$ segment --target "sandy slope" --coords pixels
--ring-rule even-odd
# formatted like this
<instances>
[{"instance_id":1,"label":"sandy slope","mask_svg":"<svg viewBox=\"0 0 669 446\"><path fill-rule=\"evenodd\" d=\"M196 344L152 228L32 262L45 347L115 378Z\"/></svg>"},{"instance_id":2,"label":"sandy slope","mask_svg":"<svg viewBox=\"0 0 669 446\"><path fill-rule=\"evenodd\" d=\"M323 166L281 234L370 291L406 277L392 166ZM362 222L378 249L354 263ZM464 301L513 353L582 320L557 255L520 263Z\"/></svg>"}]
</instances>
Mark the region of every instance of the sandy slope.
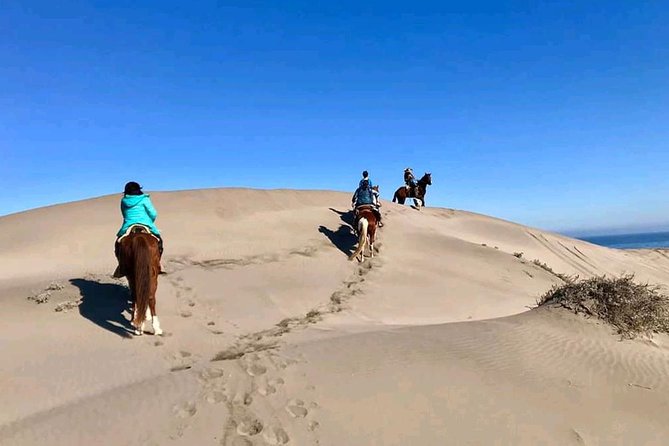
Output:
<instances>
[{"instance_id":1,"label":"sandy slope","mask_svg":"<svg viewBox=\"0 0 669 446\"><path fill-rule=\"evenodd\" d=\"M669 431L665 424L669 400L669 341L661 335L652 342L620 341L608 327L555 310L527 311L537 297L560 279L530 261L537 258L559 273L580 275L634 273L643 280L669 285L669 258L662 251L617 251L476 214L444 209L415 210L386 203L383 208L387 225L379 234L379 256L361 266L345 258L355 241L349 230L348 195L330 192L264 191L229 189L153 194L166 244L165 267L170 273L160 278L158 301L165 337L129 337L125 283L107 277L113 268L112 238L119 223L118 195L42 209L0 218L0 300L4 308L0 320L0 444L234 444L364 445L443 444L665 444ZM25 299L54 280L65 285L40 306ZM80 306L67 312L54 312L57 303L81 299Z\"/></svg>"}]
</instances>

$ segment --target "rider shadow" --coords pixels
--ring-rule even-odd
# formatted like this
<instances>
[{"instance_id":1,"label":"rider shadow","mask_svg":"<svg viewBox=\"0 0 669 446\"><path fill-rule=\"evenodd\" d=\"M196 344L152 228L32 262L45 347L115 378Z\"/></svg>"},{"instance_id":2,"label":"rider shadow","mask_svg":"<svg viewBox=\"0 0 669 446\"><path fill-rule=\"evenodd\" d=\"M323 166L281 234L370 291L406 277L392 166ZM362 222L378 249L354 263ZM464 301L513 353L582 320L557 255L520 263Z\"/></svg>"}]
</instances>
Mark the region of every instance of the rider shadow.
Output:
<instances>
[{"instance_id":1,"label":"rider shadow","mask_svg":"<svg viewBox=\"0 0 669 446\"><path fill-rule=\"evenodd\" d=\"M319 226L319 231L327 237L331 242L334 245L341 251L348 256L352 253L355 246L358 240L352 233L352 229L354 222L354 216L352 212L344 212L331 208L329 209L338 214L343 222L346 223L340 226L336 232L324 226Z\"/></svg>"},{"instance_id":2,"label":"rider shadow","mask_svg":"<svg viewBox=\"0 0 669 446\"><path fill-rule=\"evenodd\" d=\"M355 217L353 212L351 211L340 211L333 208L329 208L329 210L339 215L341 220L352 228L354 224Z\"/></svg>"},{"instance_id":3,"label":"rider shadow","mask_svg":"<svg viewBox=\"0 0 669 446\"><path fill-rule=\"evenodd\" d=\"M102 283L92 280L77 278L69 281L79 289L82 297L79 307L79 311L82 316L99 326L122 337L131 337L132 327L129 321L123 313L127 311L130 315L131 307L130 294L128 288L118 284L106 283Z\"/></svg>"}]
</instances>

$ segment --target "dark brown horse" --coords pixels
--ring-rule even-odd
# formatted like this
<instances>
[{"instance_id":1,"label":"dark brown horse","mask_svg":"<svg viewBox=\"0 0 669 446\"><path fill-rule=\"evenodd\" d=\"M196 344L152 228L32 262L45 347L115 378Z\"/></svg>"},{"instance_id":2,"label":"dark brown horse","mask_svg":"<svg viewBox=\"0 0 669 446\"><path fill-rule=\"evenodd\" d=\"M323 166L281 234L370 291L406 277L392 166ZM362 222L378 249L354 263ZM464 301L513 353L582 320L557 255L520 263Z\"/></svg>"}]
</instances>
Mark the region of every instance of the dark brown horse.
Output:
<instances>
[{"instance_id":1,"label":"dark brown horse","mask_svg":"<svg viewBox=\"0 0 669 446\"><path fill-rule=\"evenodd\" d=\"M427 189L427 186L432 184L431 173L427 173L417 182L417 186L408 190L408 188L404 186L397 189L393 197L393 202L398 202L403 205L407 199L413 198L416 206L418 206L418 201L419 199L423 208L425 205L425 197Z\"/></svg>"},{"instance_id":2,"label":"dark brown horse","mask_svg":"<svg viewBox=\"0 0 669 446\"><path fill-rule=\"evenodd\" d=\"M127 278L133 303L132 314L132 324L135 329L135 334L141 336L144 332L144 324L147 319L151 320L154 334L159 335L163 334L156 312L156 294L160 269L160 257L158 240L140 225L132 228L129 234L120 241L120 260L124 273Z\"/></svg>"},{"instance_id":3,"label":"dark brown horse","mask_svg":"<svg viewBox=\"0 0 669 446\"><path fill-rule=\"evenodd\" d=\"M359 263L363 261L365 256L364 251L367 244L369 244L370 252L370 257L374 258L374 244L376 231L378 222L371 206L363 206L358 208L357 230L359 235L358 245L354 253L348 259L352 260L358 256Z\"/></svg>"}]
</instances>

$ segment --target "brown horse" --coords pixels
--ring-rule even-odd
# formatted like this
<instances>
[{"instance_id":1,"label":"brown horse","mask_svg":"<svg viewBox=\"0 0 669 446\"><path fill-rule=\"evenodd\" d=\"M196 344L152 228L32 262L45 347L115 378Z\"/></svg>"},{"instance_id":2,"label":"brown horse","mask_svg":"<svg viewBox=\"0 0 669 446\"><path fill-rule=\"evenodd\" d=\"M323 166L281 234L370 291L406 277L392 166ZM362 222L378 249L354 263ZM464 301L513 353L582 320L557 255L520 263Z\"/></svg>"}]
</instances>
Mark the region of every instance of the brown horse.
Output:
<instances>
[{"instance_id":1,"label":"brown horse","mask_svg":"<svg viewBox=\"0 0 669 446\"><path fill-rule=\"evenodd\" d=\"M160 257L158 241L147 229L141 226L136 226L131 229L129 234L120 241L120 262L127 278L133 303L132 318L132 324L135 329L135 335L142 335L144 331L144 324L147 319L151 319L154 334L159 335L163 334L156 312L156 294L158 282L157 278L160 271Z\"/></svg>"},{"instance_id":2,"label":"brown horse","mask_svg":"<svg viewBox=\"0 0 669 446\"><path fill-rule=\"evenodd\" d=\"M354 253L348 259L352 260L358 256L359 263L363 261L365 256L364 251L367 244L369 244L370 252L370 257L374 258L374 244L377 225L377 219L371 206L363 206L358 208L358 214L357 229L359 236L358 245Z\"/></svg>"},{"instance_id":3,"label":"brown horse","mask_svg":"<svg viewBox=\"0 0 669 446\"><path fill-rule=\"evenodd\" d=\"M417 186L409 190L405 185L397 189L393 197L393 202L398 202L403 205L406 199L413 198L416 206L418 206L418 200L422 201L420 206L425 207L425 197L427 189L427 186L432 184L431 177L431 173L427 173L417 182Z\"/></svg>"}]
</instances>

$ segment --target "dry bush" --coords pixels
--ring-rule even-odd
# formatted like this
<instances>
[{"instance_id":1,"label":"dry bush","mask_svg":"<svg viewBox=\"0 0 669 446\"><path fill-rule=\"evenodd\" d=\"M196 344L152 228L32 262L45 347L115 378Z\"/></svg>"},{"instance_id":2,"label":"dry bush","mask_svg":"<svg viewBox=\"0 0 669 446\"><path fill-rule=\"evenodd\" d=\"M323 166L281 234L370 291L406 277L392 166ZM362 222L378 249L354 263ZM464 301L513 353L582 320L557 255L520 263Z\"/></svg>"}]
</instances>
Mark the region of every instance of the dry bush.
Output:
<instances>
[{"instance_id":1,"label":"dry bush","mask_svg":"<svg viewBox=\"0 0 669 446\"><path fill-rule=\"evenodd\" d=\"M661 293L659 286L635 283L633 275L624 275L618 278L600 277L595 277L578 281L571 281L561 285L556 285L539 299L538 305L558 305L580 314L598 317L614 326L623 338L631 339L641 335L651 335L655 333L669 333L669 297Z\"/></svg>"}]
</instances>

